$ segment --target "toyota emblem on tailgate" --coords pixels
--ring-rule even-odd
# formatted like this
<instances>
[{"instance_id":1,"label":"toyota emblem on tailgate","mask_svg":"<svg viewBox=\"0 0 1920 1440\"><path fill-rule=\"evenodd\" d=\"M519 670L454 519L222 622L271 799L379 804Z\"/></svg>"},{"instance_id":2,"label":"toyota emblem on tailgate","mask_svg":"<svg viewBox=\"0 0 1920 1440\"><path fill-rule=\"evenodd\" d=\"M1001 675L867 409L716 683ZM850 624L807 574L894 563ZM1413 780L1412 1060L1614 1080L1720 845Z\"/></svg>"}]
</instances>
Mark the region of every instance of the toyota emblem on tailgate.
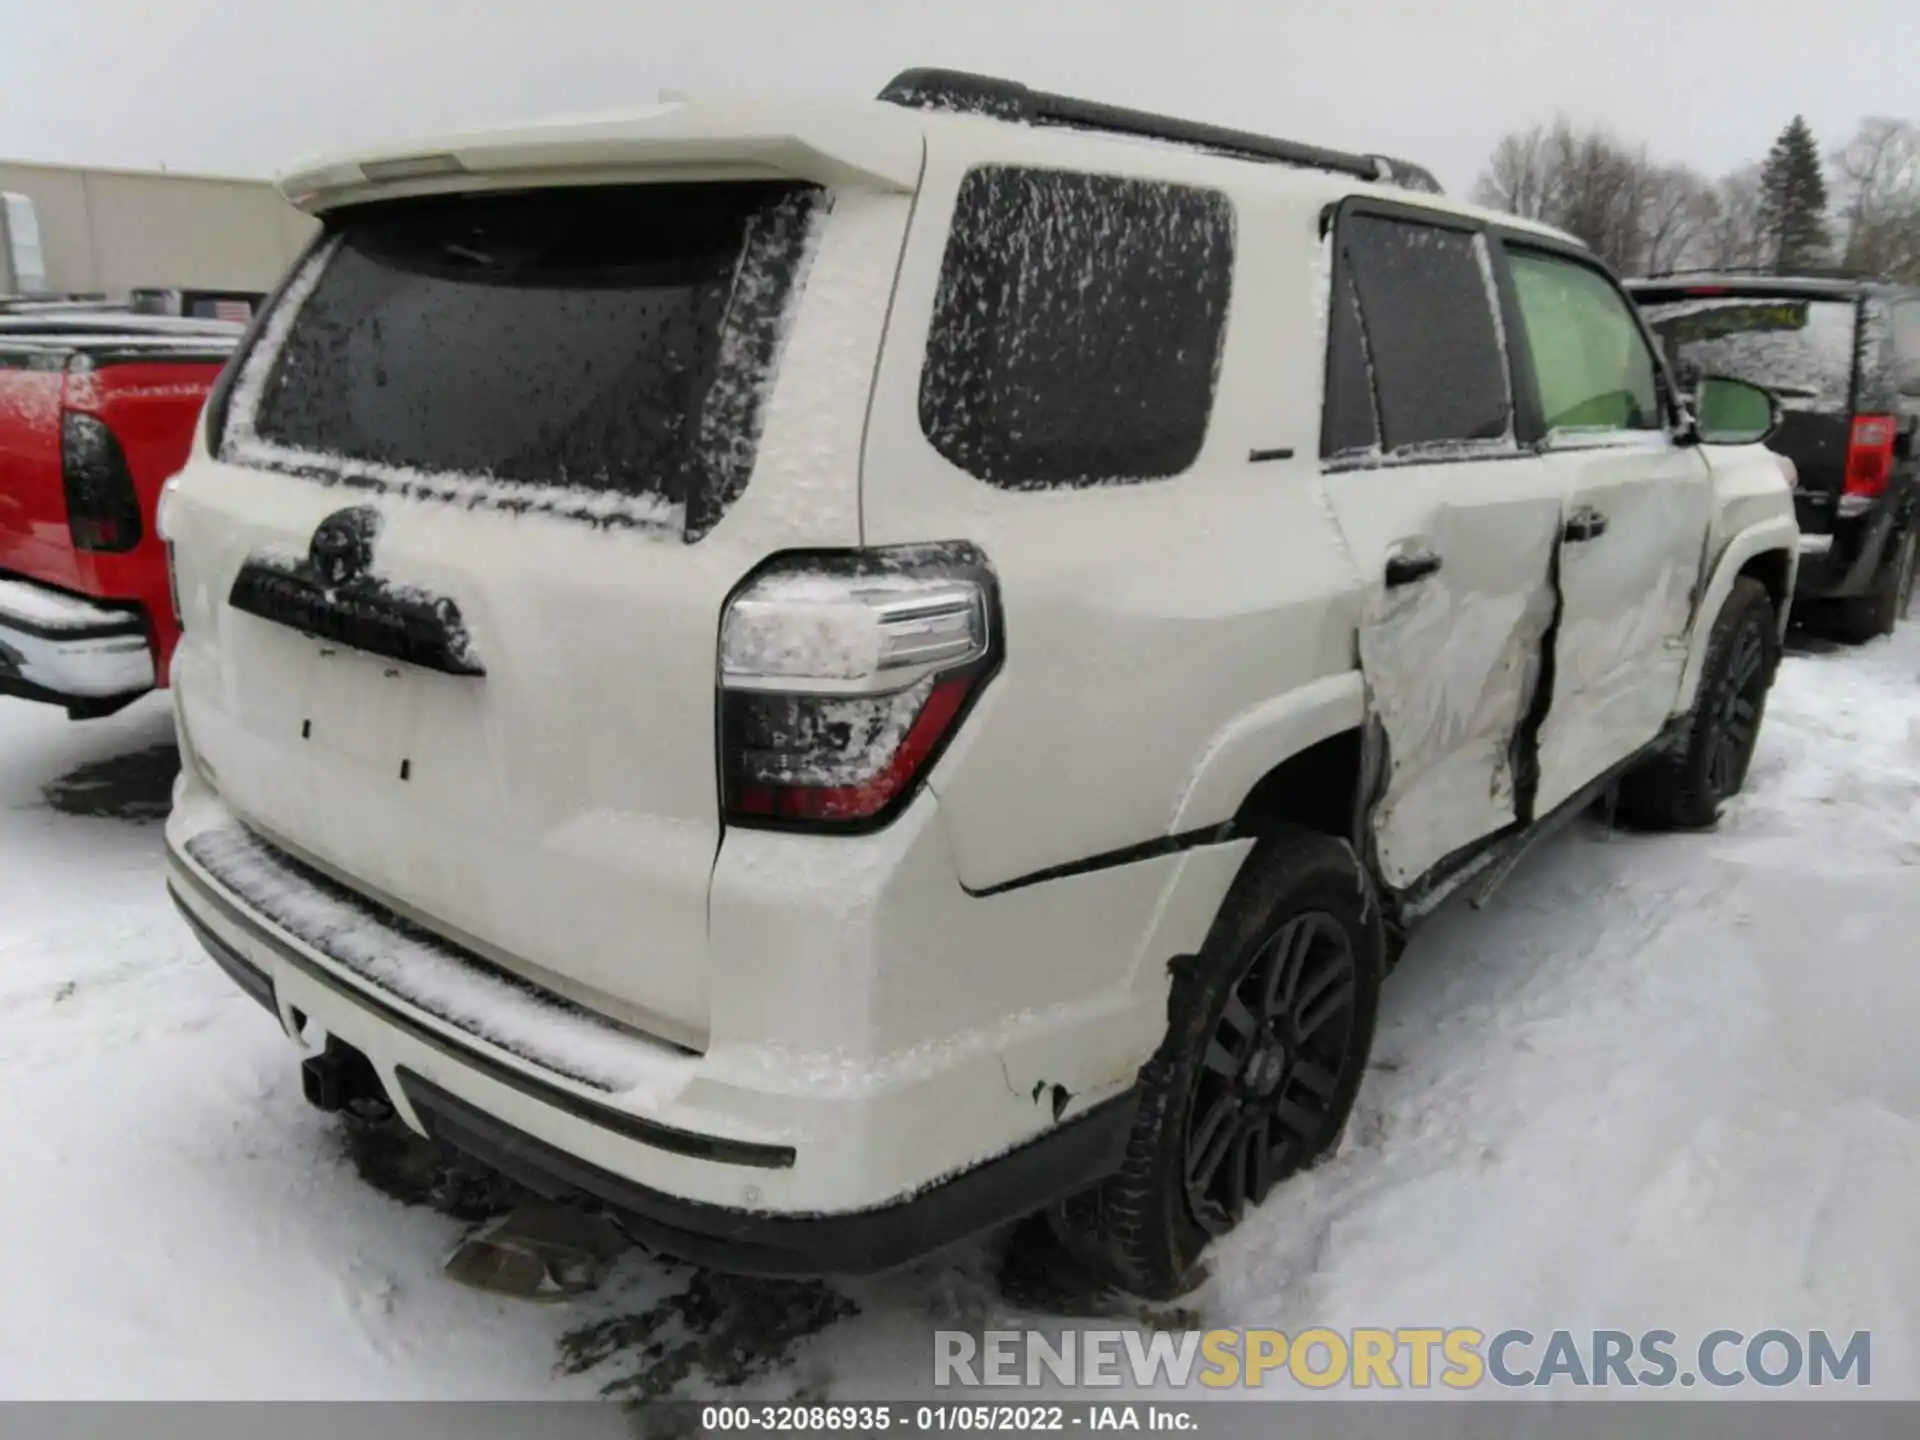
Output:
<instances>
[{"instance_id":1,"label":"toyota emblem on tailgate","mask_svg":"<svg viewBox=\"0 0 1920 1440\"><path fill-rule=\"evenodd\" d=\"M337 588L365 574L371 566L373 540L379 526L379 512L370 505L342 510L330 515L317 526L310 543L309 564L315 576L328 588Z\"/></svg>"}]
</instances>

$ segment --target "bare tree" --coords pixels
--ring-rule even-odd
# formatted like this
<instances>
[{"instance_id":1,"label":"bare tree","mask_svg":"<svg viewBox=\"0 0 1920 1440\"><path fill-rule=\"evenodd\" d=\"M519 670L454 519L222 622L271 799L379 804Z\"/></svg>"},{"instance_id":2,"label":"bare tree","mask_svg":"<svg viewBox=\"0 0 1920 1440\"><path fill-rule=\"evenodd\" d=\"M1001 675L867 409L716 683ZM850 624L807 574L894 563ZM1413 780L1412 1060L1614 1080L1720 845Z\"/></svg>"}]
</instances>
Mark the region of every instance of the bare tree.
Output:
<instances>
[{"instance_id":1,"label":"bare tree","mask_svg":"<svg viewBox=\"0 0 1920 1440\"><path fill-rule=\"evenodd\" d=\"M1545 217L1584 240L1599 255L1617 269L1635 269L1641 245L1639 223L1645 180L1643 160L1619 148L1610 135L1600 130L1577 132L1564 119L1556 123L1551 136L1550 157L1559 174L1557 214Z\"/></svg>"},{"instance_id":2,"label":"bare tree","mask_svg":"<svg viewBox=\"0 0 1920 1440\"><path fill-rule=\"evenodd\" d=\"M1910 281L1920 281L1920 129L1909 122L1874 116L1862 122L1853 140L1830 157L1835 171L1834 189L1838 198L1843 262L1850 268Z\"/></svg>"},{"instance_id":3,"label":"bare tree","mask_svg":"<svg viewBox=\"0 0 1920 1440\"><path fill-rule=\"evenodd\" d=\"M1507 134L1498 141L1475 187L1474 196L1477 203L1530 219L1544 219L1550 205L1548 168L1546 160L1547 134L1544 126L1536 124L1526 130Z\"/></svg>"},{"instance_id":4,"label":"bare tree","mask_svg":"<svg viewBox=\"0 0 1920 1440\"><path fill-rule=\"evenodd\" d=\"M1629 148L1603 128L1578 128L1563 116L1552 122L1507 135L1497 144L1474 190L1479 202L1571 231L1617 268L1629 272L1679 265L1697 249L1713 211L1710 188L1703 178L1683 167L1654 166L1643 148Z\"/></svg>"},{"instance_id":5,"label":"bare tree","mask_svg":"<svg viewBox=\"0 0 1920 1440\"><path fill-rule=\"evenodd\" d=\"M1687 166L1655 164L1642 147L1629 147L1602 127L1579 127L1563 116L1501 137L1472 192L1480 203L1569 230L1623 273L1667 271L1693 266L1762 269L1775 265L1780 247L1778 218L1770 209L1761 165L1752 165L1712 182ZM1853 140L1830 156L1836 248L1849 267L1920 284L1920 124L1881 116L1863 120Z\"/></svg>"},{"instance_id":6,"label":"bare tree","mask_svg":"<svg viewBox=\"0 0 1920 1440\"><path fill-rule=\"evenodd\" d=\"M1706 224L1701 248L1703 263L1716 268L1763 268L1772 263L1773 247L1767 225L1759 167L1754 164L1727 176L1714 188L1712 213Z\"/></svg>"},{"instance_id":7,"label":"bare tree","mask_svg":"<svg viewBox=\"0 0 1920 1440\"><path fill-rule=\"evenodd\" d=\"M1644 245L1644 269L1649 273L1671 271L1706 261L1705 251L1713 223L1721 211L1713 186L1699 173L1685 166L1668 166L1650 172L1641 222Z\"/></svg>"}]
</instances>

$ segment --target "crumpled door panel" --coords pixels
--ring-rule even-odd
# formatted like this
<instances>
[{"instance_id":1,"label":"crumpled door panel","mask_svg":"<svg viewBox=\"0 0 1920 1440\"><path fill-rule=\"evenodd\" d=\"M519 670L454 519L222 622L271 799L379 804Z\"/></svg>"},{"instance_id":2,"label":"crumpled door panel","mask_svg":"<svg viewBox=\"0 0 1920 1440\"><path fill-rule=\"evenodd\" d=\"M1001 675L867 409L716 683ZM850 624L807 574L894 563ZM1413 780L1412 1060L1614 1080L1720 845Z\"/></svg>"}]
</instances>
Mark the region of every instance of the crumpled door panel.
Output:
<instances>
[{"instance_id":1,"label":"crumpled door panel","mask_svg":"<svg viewBox=\"0 0 1920 1440\"><path fill-rule=\"evenodd\" d=\"M1383 876L1394 887L1408 886L1447 855L1522 818L1522 791L1532 782L1515 770L1527 747L1515 743L1531 716L1540 687L1543 643L1554 622L1557 606L1552 571L1560 524L1560 501L1554 496L1441 508L1425 545L1442 558L1441 569L1406 586L1377 588L1367 602L1360 629L1360 656L1372 713L1389 741L1387 784L1372 814L1373 839Z\"/></svg>"}]
</instances>

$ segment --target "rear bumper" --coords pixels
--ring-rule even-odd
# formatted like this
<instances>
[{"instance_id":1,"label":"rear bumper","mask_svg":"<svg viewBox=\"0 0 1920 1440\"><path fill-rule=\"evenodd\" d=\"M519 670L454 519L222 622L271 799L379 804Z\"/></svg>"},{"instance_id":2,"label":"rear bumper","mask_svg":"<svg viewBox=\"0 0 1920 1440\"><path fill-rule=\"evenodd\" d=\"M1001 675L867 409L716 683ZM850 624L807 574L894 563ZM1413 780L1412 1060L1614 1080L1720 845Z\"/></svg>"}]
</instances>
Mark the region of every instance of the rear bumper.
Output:
<instances>
[{"instance_id":1,"label":"rear bumper","mask_svg":"<svg viewBox=\"0 0 1920 1440\"><path fill-rule=\"evenodd\" d=\"M589 1197L615 1210L629 1233L683 1259L731 1272L770 1276L872 1273L889 1270L1044 1206L1116 1170L1124 1159L1138 1099L1132 1091L1114 1099L1014 1150L902 1200L862 1211L819 1215L784 1215L706 1204L674 1197L605 1170L521 1131L404 1069L397 1077L408 1104L431 1136L551 1198Z\"/></svg>"},{"instance_id":2,"label":"rear bumper","mask_svg":"<svg viewBox=\"0 0 1920 1440\"><path fill-rule=\"evenodd\" d=\"M168 828L169 889L216 962L306 1049L339 1042L365 1056L403 1121L548 1193L591 1195L624 1215L634 1231L687 1258L742 1272L796 1274L884 1269L1035 1209L1093 1182L1119 1165L1132 1121L1136 1075L1163 1032L1167 959L1196 948L1246 848L1242 841L974 901L954 884L931 796L882 834L855 842L848 863L882 898L864 903L779 855L801 837L758 835L715 915L732 914L739 938L719 941L713 962L728 1003L703 1054L679 1050L525 987L457 974L462 953L259 841L234 838L235 821L200 775L189 742ZM1109 977L1075 1004L1034 1007L1029 994L1004 993L991 1020L968 1015L942 985L976 991L999 963L1033 983L1058 983L1078 965ZM900 875L931 859L947 872L952 908L917 888L911 916L874 915L900 902ZM1120 911L1134 931L1125 945L1098 927ZM1061 948L1071 933L1093 937L1082 957ZM1155 958L1137 973L1126 957L1136 951ZM758 875L755 904L739 892Z\"/></svg>"},{"instance_id":3,"label":"rear bumper","mask_svg":"<svg viewBox=\"0 0 1920 1440\"><path fill-rule=\"evenodd\" d=\"M1903 501L1889 494L1855 513L1835 514L1830 532L1803 534L1795 597L1810 600L1855 598L1870 591L1883 561L1893 551L1894 541L1913 520L1914 500L1909 496Z\"/></svg>"},{"instance_id":4,"label":"rear bumper","mask_svg":"<svg viewBox=\"0 0 1920 1440\"><path fill-rule=\"evenodd\" d=\"M146 616L138 610L110 607L14 576L0 576L0 694L65 705L78 711L102 710L154 688L156 675Z\"/></svg>"},{"instance_id":5,"label":"rear bumper","mask_svg":"<svg viewBox=\"0 0 1920 1440\"><path fill-rule=\"evenodd\" d=\"M838 1214L784 1214L708 1203L665 1193L548 1142L402 1065L393 1068L388 1097L403 1104L429 1137L484 1163L548 1198L593 1200L615 1211L630 1234L688 1261L738 1273L772 1276L871 1273L890 1269L1034 1211L1114 1171L1124 1158L1138 1098L1130 1089L1024 1145L893 1203ZM175 901L212 958L248 996L278 1015L275 980L199 919L195 906L220 903L204 889L189 901L195 882L176 871L172 885ZM674 1134L668 1141L677 1149L706 1149L723 1163L782 1168L794 1160L788 1147L739 1147L720 1137ZM275 948L276 961L327 984L292 948ZM505 1082L536 1096L540 1087L517 1085L510 1074Z\"/></svg>"}]
</instances>

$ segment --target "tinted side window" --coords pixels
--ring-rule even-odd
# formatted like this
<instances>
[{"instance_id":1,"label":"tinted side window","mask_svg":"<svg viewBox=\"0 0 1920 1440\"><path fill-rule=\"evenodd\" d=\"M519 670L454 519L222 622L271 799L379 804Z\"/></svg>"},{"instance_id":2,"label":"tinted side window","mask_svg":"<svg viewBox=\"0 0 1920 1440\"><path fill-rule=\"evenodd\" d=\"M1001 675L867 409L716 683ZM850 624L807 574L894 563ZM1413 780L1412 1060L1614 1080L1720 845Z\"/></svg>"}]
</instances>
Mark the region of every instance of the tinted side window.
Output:
<instances>
[{"instance_id":1,"label":"tinted side window","mask_svg":"<svg viewBox=\"0 0 1920 1440\"><path fill-rule=\"evenodd\" d=\"M1356 288L1378 406L1382 442L1388 451L1440 443L1497 441L1510 434L1510 393L1487 269L1478 236L1434 225L1356 214L1342 221L1345 260Z\"/></svg>"},{"instance_id":2,"label":"tinted side window","mask_svg":"<svg viewBox=\"0 0 1920 1440\"><path fill-rule=\"evenodd\" d=\"M1903 365L1910 366L1920 365L1920 299L1896 302L1892 312L1896 351Z\"/></svg>"},{"instance_id":3,"label":"tinted side window","mask_svg":"<svg viewBox=\"0 0 1920 1440\"><path fill-rule=\"evenodd\" d=\"M919 396L921 428L940 454L978 478L1007 489L1033 489L1168 477L1190 467L1202 445L1211 409L1230 290L1234 236L1231 204L1220 192L1105 176L985 166L969 172L961 185L939 282Z\"/></svg>"},{"instance_id":4,"label":"tinted side window","mask_svg":"<svg viewBox=\"0 0 1920 1440\"><path fill-rule=\"evenodd\" d=\"M1322 452L1324 456L1371 451L1381 443L1371 366L1351 275L1343 274L1335 282L1329 321L1329 357L1323 423Z\"/></svg>"},{"instance_id":5,"label":"tinted side window","mask_svg":"<svg viewBox=\"0 0 1920 1440\"><path fill-rule=\"evenodd\" d=\"M1662 428L1655 361L1628 303L1602 275L1581 264L1544 253L1515 250L1508 254L1547 431L1642 431Z\"/></svg>"}]
</instances>

